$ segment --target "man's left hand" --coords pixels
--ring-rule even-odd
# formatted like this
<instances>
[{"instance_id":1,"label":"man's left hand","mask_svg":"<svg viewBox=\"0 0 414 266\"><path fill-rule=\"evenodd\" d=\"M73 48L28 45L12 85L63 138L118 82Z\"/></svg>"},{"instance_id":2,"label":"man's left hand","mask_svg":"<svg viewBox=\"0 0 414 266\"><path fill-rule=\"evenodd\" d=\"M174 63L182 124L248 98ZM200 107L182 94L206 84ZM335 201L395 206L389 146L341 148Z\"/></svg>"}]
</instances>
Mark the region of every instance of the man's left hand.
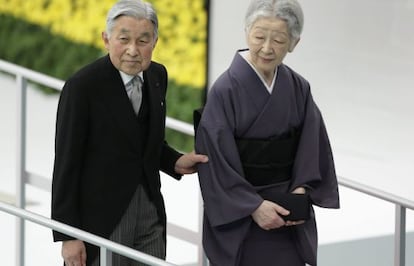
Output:
<instances>
[{"instance_id":1,"label":"man's left hand","mask_svg":"<svg viewBox=\"0 0 414 266\"><path fill-rule=\"evenodd\" d=\"M206 155L198 154L197 154L193 151L191 152L183 155L176 161L175 166L175 172L182 175L187 174L191 174L197 172L197 167L196 167L198 163L204 163L208 162L208 158Z\"/></svg>"}]
</instances>

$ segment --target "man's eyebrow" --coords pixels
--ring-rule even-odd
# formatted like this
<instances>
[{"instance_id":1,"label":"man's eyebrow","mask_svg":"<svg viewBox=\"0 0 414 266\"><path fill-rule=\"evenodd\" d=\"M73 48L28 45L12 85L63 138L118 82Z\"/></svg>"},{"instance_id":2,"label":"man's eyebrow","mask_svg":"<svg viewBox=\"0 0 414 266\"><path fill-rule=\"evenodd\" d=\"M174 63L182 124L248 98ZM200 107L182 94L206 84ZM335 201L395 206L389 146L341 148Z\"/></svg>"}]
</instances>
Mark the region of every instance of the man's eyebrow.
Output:
<instances>
[{"instance_id":1,"label":"man's eyebrow","mask_svg":"<svg viewBox=\"0 0 414 266\"><path fill-rule=\"evenodd\" d=\"M149 32L145 32L141 34L140 37L150 37L153 35Z\"/></svg>"},{"instance_id":2,"label":"man's eyebrow","mask_svg":"<svg viewBox=\"0 0 414 266\"><path fill-rule=\"evenodd\" d=\"M129 33L130 31L130 30L123 28L121 29L121 33Z\"/></svg>"}]
</instances>

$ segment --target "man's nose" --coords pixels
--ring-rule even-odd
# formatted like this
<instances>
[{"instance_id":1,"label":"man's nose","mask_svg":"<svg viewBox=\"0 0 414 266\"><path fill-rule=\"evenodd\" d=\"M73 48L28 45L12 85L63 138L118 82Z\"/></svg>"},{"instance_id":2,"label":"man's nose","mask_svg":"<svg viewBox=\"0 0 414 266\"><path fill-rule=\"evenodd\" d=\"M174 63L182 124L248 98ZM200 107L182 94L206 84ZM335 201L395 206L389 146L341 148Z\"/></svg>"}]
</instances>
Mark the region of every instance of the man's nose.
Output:
<instances>
[{"instance_id":1,"label":"man's nose","mask_svg":"<svg viewBox=\"0 0 414 266\"><path fill-rule=\"evenodd\" d=\"M127 53L131 56L135 56L139 55L139 52L138 45L132 42L128 45Z\"/></svg>"}]
</instances>

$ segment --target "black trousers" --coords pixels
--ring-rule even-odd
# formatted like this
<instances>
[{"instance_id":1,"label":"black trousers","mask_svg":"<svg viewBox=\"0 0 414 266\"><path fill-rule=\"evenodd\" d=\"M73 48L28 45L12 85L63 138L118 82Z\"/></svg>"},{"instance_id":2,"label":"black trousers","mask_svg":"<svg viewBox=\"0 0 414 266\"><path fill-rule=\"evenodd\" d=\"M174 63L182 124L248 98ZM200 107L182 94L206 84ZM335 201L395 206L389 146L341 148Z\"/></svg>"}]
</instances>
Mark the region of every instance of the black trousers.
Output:
<instances>
[{"instance_id":1,"label":"black trousers","mask_svg":"<svg viewBox=\"0 0 414 266\"><path fill-rule=\"evenodd\" d=\"M142 186L138 186L128 208L121 219L119 223L110 237L110 240L127 246L150 255L163 259L166 257L166 244L163 235L164 228L159 219L155 205L150 200L145 190ZM112 266L144 266L146 264L135 261L123 256L114 253L112 256ZM100 266L100 259L98 254L98 256L90 266Z\"/></svg>"}]
</instances>

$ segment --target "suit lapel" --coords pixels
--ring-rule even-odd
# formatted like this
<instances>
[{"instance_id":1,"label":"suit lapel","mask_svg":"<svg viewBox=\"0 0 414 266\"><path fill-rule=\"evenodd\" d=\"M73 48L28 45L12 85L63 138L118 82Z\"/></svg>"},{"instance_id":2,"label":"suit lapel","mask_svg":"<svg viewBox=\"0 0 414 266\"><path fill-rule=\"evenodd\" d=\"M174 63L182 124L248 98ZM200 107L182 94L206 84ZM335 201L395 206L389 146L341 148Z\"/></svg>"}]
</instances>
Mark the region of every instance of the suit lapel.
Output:
<instances>
[{"instance_id":1,"label":"suit lapel","mask_svg":"<svg viewBox=\"0 0 414 266\"><path fill-rule=\"evenodd\" d=\"M127 95L123 82L118 70L113 66L108 57L105 61L106 65L102 74L102 97L106 103L109 112L118 124L126 136L133 144L137 149L139 144L137 137L138 136L139 124L137 123L137 119ZM150 112L148 133L148 141L146 147L145 156L154 151L153 150L162 139L165 120L165 104L159 77L160 75L151 65L148 70L144 71L144 82L147 89Z\"/></svg>"},{"instance_id":2,"label":"suit lapel","mask_svg":"<svg viewBox=\"0 0 414 266\"><path fill-rule=\"evenodd\" d=\"M149 125L148 134L148 141L145 152L145 157L147 157L150 152L153 152L153 149L162 137L164 125L163 124L165 112L164 110L165 106L164 102L164 98L162 97L160 81L157 73L151 67L146 71L144 71L144 82L146 83L149 101L150 111Z\"/></svg>"},{"instance_id":3,"label":"suit lapel","mask_svg":"<svg viewBox=\"0 0 414 266\"><path fill-rule=\"evenodd\" d=\"M138 148L138 142L137 137L139 128L138 127L137 118L134 112L131 104L128 97L121 77L118 70L113 66L109 59L106 62L106 73L102 73L102 88L103 98L106 102L106 104L111 115L116 121L128 139Z\"/></svg>"}]
</instances>

